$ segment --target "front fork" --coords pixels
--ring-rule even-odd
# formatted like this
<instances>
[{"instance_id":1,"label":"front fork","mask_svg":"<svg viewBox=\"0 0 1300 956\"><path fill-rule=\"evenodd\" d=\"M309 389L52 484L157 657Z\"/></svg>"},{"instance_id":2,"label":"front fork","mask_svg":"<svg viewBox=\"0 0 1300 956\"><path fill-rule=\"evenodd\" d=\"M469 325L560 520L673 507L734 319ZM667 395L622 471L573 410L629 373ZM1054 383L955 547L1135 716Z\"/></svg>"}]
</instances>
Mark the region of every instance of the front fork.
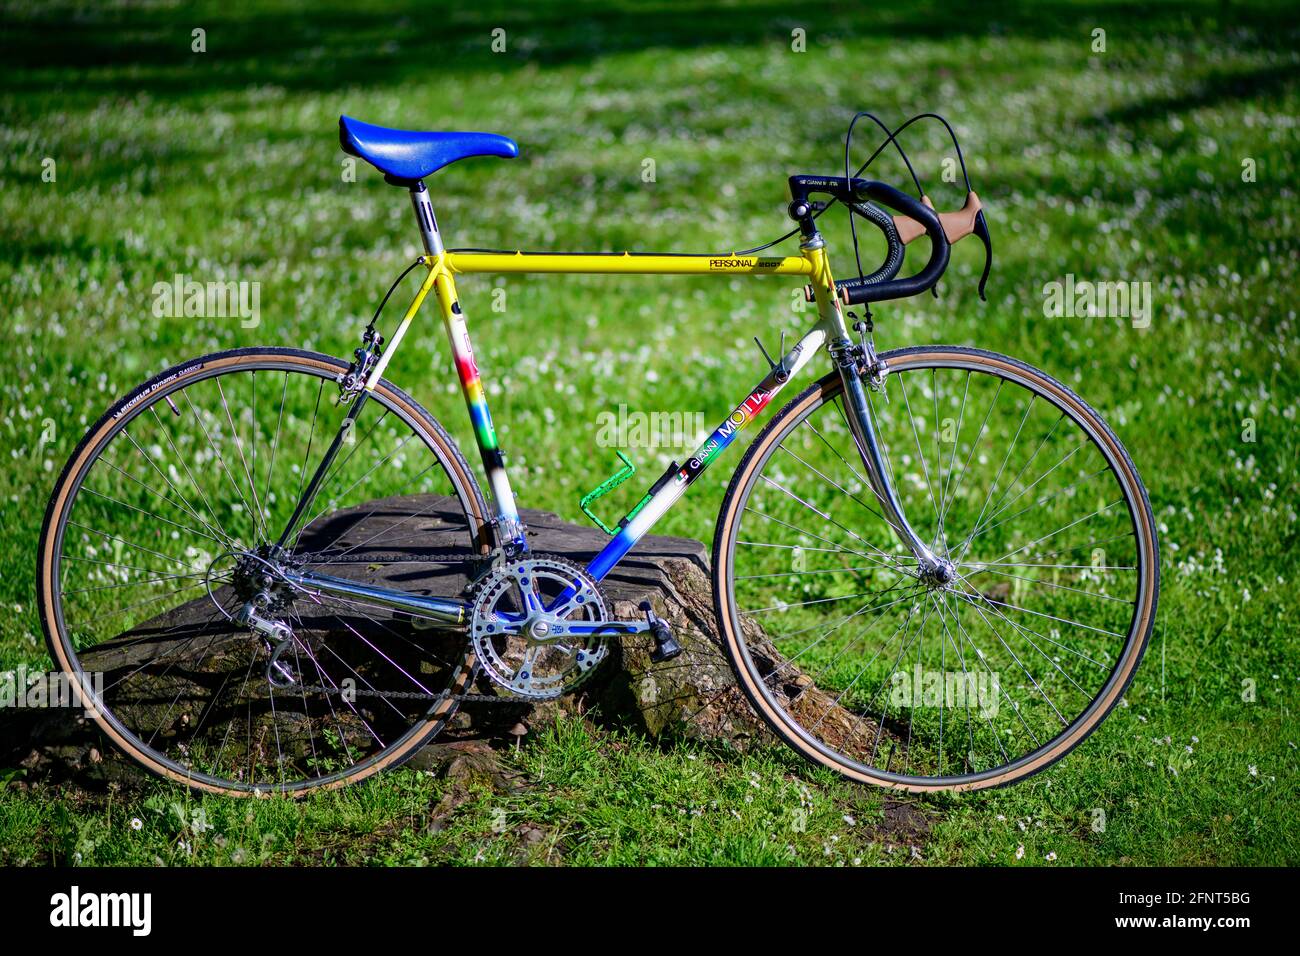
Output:
<instances>
[{"instance_id":1,"label":"front fork","mask_svg":"<svg viewBox=\"0 0 1300 956\"><path fill-rule=\"evenodd\" d=\"M908 522L887 469L863 379L864 375L883 377L886 371L883 362L876 357L874 350L868 349L864 355L846 339L830 347L843 384L848 423L866 471L868 482L882 507L884 516L900 540L914 554L921 578L927 580L946 577L946 563L925 543Z\"/></svg>"},{"instance_id":2,"label":"front fork","mask_svg":"<svg viewBox=\"0 0 1300 956\"><path fill-rule=\"evenodd\" d=\"M917 562L919 576L923 581L942 583L951 577L951 566L925 543L908 522L890 477L882 450L863 379L867 375L873 383L883 381L886 366L877 357L869 341L861 347L854 344L849 336L822 238L814 229L801 242L801 250L813 267L813 292L827 337L827 348L835 363L843 385L848 423L867 474L867 480L882 507L884 516L901 542L910 550Z\"/></svg>"}]
</instances>

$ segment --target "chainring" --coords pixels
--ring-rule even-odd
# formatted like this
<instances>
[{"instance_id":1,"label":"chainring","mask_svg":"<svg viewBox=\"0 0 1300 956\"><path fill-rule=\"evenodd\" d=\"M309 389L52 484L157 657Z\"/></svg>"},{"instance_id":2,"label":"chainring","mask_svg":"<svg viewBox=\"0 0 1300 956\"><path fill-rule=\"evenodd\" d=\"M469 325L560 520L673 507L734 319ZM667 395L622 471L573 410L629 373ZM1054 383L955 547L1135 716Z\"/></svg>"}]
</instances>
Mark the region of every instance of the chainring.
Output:
<instances>
[{"instance_id":1,"label":"chainring","mask_svg":"<svg viewBox=\"0 0 1300 956\"><path fill-rule=\"evenodd\" d=\"M475 585L470 601L470 640L484 674L513 697L531 700L551 700L576 689L609 654L607 639L601 635L549 636L548 631L561 622L606 620L606 606L596 581L578 564L560 556L542 555L510 560L498 566ZM568 595L562 606L552 607L561 595Z\"/></svg>"}]
</instances>

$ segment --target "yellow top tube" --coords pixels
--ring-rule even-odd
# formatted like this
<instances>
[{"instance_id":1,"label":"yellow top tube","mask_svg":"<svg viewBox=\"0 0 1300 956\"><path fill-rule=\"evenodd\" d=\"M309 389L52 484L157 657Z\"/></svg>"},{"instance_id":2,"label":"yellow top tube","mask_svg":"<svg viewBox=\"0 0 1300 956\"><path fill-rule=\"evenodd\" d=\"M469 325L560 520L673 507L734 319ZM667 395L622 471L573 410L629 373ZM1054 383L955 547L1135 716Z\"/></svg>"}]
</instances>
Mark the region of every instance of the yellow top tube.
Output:
<instances>
[{"instance_id":1,"label":"yellow top tube","mask_svg":"<svg viewBox=\"0 0 1300 956\"><path fill-rule=\"evenodd\" d=\"M762 256L635 253L630 252L586 254L515 252L449 252L444 254L446 264L451 273L535 273L544 274L763 275L809 276L814 274L813 262L803 256L767 257Z\"/></svg>"}]
</instances>

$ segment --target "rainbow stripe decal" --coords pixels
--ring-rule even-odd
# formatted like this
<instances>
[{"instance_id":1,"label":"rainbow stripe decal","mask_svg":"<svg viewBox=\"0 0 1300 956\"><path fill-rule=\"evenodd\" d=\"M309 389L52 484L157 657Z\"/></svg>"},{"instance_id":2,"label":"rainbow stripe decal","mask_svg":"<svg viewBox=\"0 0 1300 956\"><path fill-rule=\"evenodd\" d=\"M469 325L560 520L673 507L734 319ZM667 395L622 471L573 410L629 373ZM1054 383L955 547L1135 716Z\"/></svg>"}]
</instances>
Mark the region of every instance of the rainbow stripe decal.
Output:
<instances>
[{"instance_id":1,"label":"rainbow stripe decal","mask_svg":"<svg viewBox=\"0 0 1300 956\"><path fill-rule=\"evenodd\" d=\"M762 413L782 385L770 375L743 401L732 412L696 450L683 466L619 532L588 566L587 571L598 580L603 579L660 517L684 494L686 490L731 443L742 429Z\"/></svg>"},{"instance_id":2,"label":"rainbow stripe decal","mask_svg":"<svg viewBox=\"0 0 1300 956\"><path fill-rule=\"evenodd\" d=\"M459 377L484 468L487 475L499 519L512 524L518 521L517 508L505 469L504 461L486 399L482 382L470 342L468 331L458 304L452 300L448 324L455 368Z\"/></svg>"},{"instance_id":3,"label":"rainbow stripe decal","mask_svg":"<svg viewBox=\"0 0 1300 956\"><path fill-rule=\"evenodd\" d=\"M486 400L480 374L466 336L464 340L465 352L457 354L454 358L457 373L460 379L476 440L481 451L498 451L499 445Z\"/></svg>"},{"instance_id":4,"label":"rainbow stripe decal","mask_svg":"<svg viewBox=\"0 0 1300 956\"><path fill-rule=\"evenodd\" d=\"M727 418L696 451L683 470L686 475L686 484L695 480L715 457L727 448L742 428L762 413L775 393L769 388L764 388L767 384L766 379Z\"/></svg>"}]
</instances>

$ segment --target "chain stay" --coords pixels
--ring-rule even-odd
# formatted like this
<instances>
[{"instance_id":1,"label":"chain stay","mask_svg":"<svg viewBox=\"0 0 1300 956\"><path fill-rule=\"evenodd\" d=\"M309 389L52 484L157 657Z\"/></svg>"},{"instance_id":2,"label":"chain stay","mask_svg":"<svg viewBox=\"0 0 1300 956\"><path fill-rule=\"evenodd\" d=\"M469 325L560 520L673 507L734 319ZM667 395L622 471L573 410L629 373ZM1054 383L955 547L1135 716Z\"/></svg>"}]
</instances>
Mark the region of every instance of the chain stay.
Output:
<instances>
[{"instance_id":1,"label":"chain stay","mask_svg":"<svg viewBox=\"0 0 1300 956\"><path fill-rule=\"evenodd\" d=\"M493 560L492 556L472 555L454 552L426 554L414 558L405 553L338 555L332 556L326 552L305 552L294 554L290 556L295 564L309 565L320 564L453 564L461 563L471 565L487 564Z\"/></svg>"}]
</instances>

